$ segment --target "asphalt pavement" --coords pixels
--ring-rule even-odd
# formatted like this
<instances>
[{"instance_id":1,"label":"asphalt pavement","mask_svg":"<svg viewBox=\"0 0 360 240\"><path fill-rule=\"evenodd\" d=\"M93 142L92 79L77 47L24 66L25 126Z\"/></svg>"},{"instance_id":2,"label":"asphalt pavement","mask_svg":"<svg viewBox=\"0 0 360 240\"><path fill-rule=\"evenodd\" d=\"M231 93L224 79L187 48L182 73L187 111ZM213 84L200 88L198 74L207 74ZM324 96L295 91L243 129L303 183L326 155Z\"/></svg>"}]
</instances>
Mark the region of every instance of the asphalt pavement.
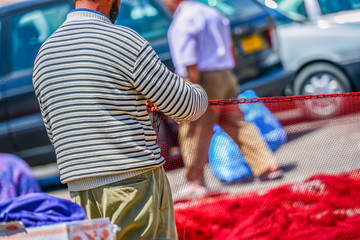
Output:
<instances>
[{"instance_id":1,"label":"asphalt pavement","mask_svg":"<svg viewBox=\"0 0 360 240\"><path fill-rule=\"evenodd\" d=\"M360 169L360 114L354 114L330 119L314 121L287 126L285 128L288 134L288 141L279 149L275 153L275 157L285 173L282 179L264 182L256 181L256 180L244 183L226 183L222 182L215 177L207 165L205 171L206 181L211 190L215 191L228 192L235 194L241 194L251 192L264 193L277 186L290 183L299 183L314 175L323 173L334 174ZM172 188L174 201L184 197L179 192L185 186L184 169L180 168L167 172L170 183ZM48 193L62 198L69 199L69 195L66 189L50 190Z\"/></svg>"}]
</instances>

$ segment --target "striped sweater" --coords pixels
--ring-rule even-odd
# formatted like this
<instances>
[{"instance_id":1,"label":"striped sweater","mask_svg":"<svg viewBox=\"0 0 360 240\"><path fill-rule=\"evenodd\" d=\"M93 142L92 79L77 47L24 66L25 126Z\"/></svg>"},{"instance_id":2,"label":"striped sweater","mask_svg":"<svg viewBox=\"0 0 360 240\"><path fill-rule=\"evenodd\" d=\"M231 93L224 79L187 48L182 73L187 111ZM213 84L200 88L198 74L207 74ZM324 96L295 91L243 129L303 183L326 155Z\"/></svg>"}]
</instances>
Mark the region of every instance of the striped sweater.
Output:
<instances>
[{"instance_id":1,"label":"striped sweater","mask_svg":"<svg viewBox=\"0 0 360 240\"><path fill-rule=\"evenodd\" d=\"M86 182L81 186L76 186L71 190L84 190L125 178L163 164L164 160L156 143L156 134L152 127L146 108L146 98L154 103L163 113L179 122L195 120L203 114L207 107L207 95L199 85L190 85L165 67L147 41L132 30L122 26L113 25L105 15L89 10L75 10L70 13L64 23L42 46L35 61L33 76L33 83L49 138L54 146L62 183ZM93 179L92 184L88 184Z\"/></svg>"}]
</instances>

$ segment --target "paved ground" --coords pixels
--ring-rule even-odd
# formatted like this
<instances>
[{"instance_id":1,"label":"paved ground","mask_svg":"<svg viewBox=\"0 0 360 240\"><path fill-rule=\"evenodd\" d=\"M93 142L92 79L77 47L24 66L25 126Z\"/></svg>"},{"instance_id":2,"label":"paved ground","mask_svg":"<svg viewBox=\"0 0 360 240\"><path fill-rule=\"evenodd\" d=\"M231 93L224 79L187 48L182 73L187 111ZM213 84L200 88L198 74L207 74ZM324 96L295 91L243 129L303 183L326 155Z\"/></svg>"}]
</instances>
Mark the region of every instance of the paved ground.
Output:
<instances>
[{"instance_id":1,"label":"paved ground","mask_svg":"<svg viewBox=\"0 0 360 240\"><path fill-rule=\"evenodd\" d=\"M356 169L360 169L360 114L333 119L299 124L286 127L290 140L275 153L276 158L285 172L284 178L280 180L265 182L254 181L249 183L239 183L227 184L222 182L215 178L208 167L206 169L206 181L212 190L232 192L236 194L253 191L263 193L272 188L282 184L300 182L313 175L320 173L338 173L350 171ZM174 200L183 197L179 195L179 190L184 186L185 182L183 168L167 172L173 190ZM63 190L51 191L48 193L65 198L69 198L67 191Z\"/></svg>"}]
</instances>

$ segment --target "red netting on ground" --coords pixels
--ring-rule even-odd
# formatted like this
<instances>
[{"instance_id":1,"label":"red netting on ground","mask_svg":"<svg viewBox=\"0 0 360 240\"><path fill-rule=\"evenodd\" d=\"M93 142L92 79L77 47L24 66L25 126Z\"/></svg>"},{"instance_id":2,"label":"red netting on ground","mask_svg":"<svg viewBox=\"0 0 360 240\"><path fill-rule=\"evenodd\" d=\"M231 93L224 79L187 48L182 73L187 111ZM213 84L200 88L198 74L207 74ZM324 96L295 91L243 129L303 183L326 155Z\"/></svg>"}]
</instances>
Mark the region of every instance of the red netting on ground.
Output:
<instances>
[{"instance_id":1,"label":"red netting on ground","mask_svg":"<svg viewBox=\"0 0 360 240\"><path fill-rule=\"evenodd\" d=\"M222 240L229 239L281 239L288 240L301 239L305 240L334 239L341 240L360 239L360 173L356 171L349 174L333 175L317 175L300 184L289 184L280 186L263 195L252 193L244 196L227 195L210 199L201 199L194 203L188 204L177 204L176 213L176 222L180 239L195 239L200 240L217 239Z\"/></svg>"},{"instance_id":2,"label":"red netting on ground","mask_svg":"<svg viewBox=\"0 0 360 240\"><path fill-rule=\"evenodd\" d=\"M189 123L185 128L160 113L152 116L159 131L158 140L163 155L167 160L165 165L174 196L177 228L180 239L270 239L360 239L360 118L360 93L251 99L245 98L230 100L211 101L206 117L197 125ZM262 178L262 173L275 162L283 173L282 178L274 179ZM186 179L186 173L190 181L202 177L208 188L207 192L194 191ZM187 158L202 164L195 164L189 174L184 166ZM262 141L252 139L257 135L262 136ZM258 151L262 152L260 161L256 156ZM282 124L276 126L274 119ZM214 122L218 123L217 127L213 128ZM252 123L244 126L243 122ZM226 130L227 135L221 131Z\"/></svg>"}]
</instances>

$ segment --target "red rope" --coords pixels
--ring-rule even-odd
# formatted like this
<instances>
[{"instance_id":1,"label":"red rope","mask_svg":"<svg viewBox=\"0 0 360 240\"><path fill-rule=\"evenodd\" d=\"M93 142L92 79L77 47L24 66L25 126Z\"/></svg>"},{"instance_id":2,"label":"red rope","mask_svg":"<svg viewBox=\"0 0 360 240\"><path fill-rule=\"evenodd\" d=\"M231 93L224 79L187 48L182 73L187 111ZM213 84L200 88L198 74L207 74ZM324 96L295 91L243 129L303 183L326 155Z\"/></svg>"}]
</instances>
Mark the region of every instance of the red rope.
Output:
<instances>
[{"instance_id":1,"label":"red rope","mask_svg":"<svg viewBox=\"0 0 360 240\"><path fill-rule=\"evenodd\" d=\"M352 93L331 94L309 95L305 95L281 97L268 97L260 98L246 99L244 98L234 99L209 100L209 105L219 105L230 104L253 103L262 102L262 103L283 102L289 102L302 100L315 99L322 99L326 98L343 97L341 98L356 96L360 96L360 92L350 92Z\"/></svg>"}]
</instances>

